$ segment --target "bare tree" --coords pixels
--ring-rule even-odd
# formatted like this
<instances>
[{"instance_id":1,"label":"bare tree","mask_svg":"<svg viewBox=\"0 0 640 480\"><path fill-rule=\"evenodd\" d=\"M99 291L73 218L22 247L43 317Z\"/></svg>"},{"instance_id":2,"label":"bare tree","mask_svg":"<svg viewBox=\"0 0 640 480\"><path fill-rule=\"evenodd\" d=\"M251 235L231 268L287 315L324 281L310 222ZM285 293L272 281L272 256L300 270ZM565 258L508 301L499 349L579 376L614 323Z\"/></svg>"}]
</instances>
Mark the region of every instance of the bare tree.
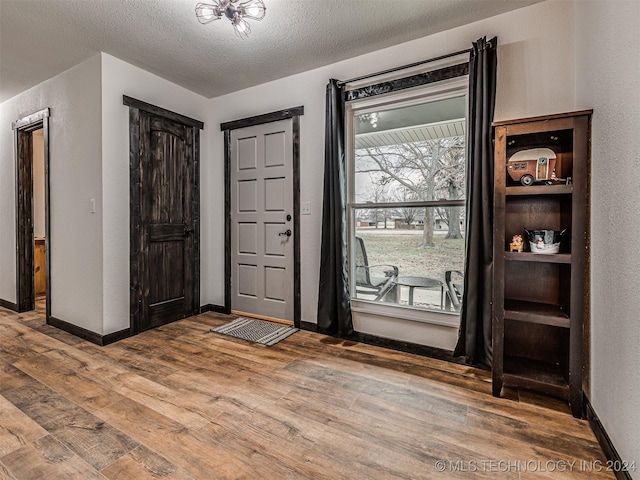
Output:
<instances>
[{"instance_id":1,"label":"bare tree","mask_svg":"<svg viewBox=\"0 0 640 480\"><path fill-rule=\"evenodd\" d=\"M388 191L398 192L409 191L415 200L430 201L441 198L454 199L461 198L464 183L464 137L448 137L435 140L423 141L386 146L360 149L356 151L356 173L368 173L372 180L372 189L377 185L384 185ZM421 247L435 247L433 240L435 217L433 208L425 208L425 215L423 237ZM450 221L460 217L460 207L447 207L444 214L450 227L448 238L461 238L458 220ZM457 230L451 231L451 226L455 223Z\"/></svg>"},{"instance_id":2,"label":"bare tree","mask_svg":"<svg viewBox=\"0 0 640 480\"><path fill-rule=\"evenodd\" d=\"M387 191L387 185L374 180L373 176L370 175L371 179L371 187L365 195L362 195L367 203L383 203L389 200L389 197ZM384 228L387 229L387 220L388 214L387 209L379 209L374 207L369 212L369 219L375 223L376 230L380 221L384 221Z\"/></svg>"},{"instance_id":3,"label":"bare tree","mask_svg":"<svg viewBox=\"0 0 640 480\"><path fill-rule=\"evenodd\" d=\"M402 219L404 224L409 226L413 223L416 218L418 214L418 209L410 207L401 207L393 210L394 215ZM417 200L415 192L403 187L393 195L393 200L400 202L408 202Z\"/></svg>"},{"instance_id":4,"label":"bare tree","mask_svg":"<svg viewBox=\"0 0 640 480\"><path fill-rule=\"evenodd\" d=\"M449 172L444 186L447 194L446 198L450 200L457 200L463 198L465 185L464 186L465 176L465 146L464 142L451 145L443 154L441 161L447 165L453 167ZM448 232L445 239L461 239L462 235L460 221L461 207L455 206L449 206L444 209L444 218L448 226Z\"/></svg>"}]
</instances>

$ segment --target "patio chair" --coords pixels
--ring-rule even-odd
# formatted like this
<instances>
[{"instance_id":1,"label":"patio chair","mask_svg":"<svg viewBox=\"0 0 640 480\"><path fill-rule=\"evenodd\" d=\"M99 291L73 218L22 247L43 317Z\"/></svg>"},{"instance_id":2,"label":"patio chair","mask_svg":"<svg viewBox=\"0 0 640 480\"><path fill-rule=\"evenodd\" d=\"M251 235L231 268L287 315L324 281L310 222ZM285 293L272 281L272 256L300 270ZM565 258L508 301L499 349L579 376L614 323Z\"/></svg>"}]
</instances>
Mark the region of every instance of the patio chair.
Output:
<instances>
[{"instance_id":1,"label":"patio chair","mask_svg":"<svg viewBox=\"0 0 640 480\"><path fill-rule=\"evenodd\" d=\"M355 256L356 296L365 295L373 295L375 301L379 301L389 293L390 301L395 301L396 289L395 279L398 277L398 267L393 265L369 265L364 242L361 237L356 237Z\"/></svg>"},{"instance_id":2,"label":"patio chair","mask_svg":"<svg viewBox=\"0 0 640 480\"><path fill-rule=\"evenodd\" d=\"M455 270L449 270L445 272L446 294L445 308L449 311L452 307L454 311L459 311L461 307L463 291L463 280L464 275L461 271ZM457 282L452 279L453 274L457 276Z\"/></svg>"}]
</instances>

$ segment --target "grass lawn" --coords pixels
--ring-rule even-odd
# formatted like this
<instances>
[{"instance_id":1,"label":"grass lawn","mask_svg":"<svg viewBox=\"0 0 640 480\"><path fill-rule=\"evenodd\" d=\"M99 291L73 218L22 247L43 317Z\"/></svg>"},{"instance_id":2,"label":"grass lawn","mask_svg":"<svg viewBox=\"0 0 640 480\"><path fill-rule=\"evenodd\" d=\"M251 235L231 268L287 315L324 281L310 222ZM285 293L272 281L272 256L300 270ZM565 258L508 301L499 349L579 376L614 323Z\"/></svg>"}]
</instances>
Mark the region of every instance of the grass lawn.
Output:
<instances>
[{"instance_id":1,"label":"grass lawn","mask_svg":"<svg viewBox=\"0 0 640 480\"><path fill-rule=\"evenodd\" d=\"M434 235L435 248L419 248L422 238L422 231L397 233L388 230L382 233L377 232L373 229L358 229L357 234L364 242L369 264L374 265L378 264L395 265L399 268L399 276L417 276L438 279L444 282L445 270L464 270L464 239L445 239L443 235Z\"/></svg>"}]
</instances>

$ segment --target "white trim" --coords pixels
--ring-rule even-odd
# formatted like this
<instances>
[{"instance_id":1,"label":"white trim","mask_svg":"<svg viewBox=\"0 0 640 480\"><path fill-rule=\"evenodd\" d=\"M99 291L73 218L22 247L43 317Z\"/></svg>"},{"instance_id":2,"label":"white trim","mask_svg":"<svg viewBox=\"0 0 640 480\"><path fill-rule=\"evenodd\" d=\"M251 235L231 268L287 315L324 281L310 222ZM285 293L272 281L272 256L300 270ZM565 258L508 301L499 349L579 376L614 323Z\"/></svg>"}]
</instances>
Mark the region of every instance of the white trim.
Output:
<instances>
[{"instance_id":1,"label":"white trim","mask_svg":"<svg viewBox=\"0 0 640 480\"><path fill-rule=\"evenodd\" d=\"M441 199L443 200L427 201L389 202L369 203L353 203L349 205L353 209L371 209L373 204L377 209L394 208L436 208L446 206L465 206L465 199L455 200L449 200Z\"/></svg>"},{"instance_id":2,"label":"white trim","mask_svg":"<svg viewBox=\"0 0 640 480\"><path fill-rule=\"evenodd\" d=\"M431 311L405 305L386 304L356 299L351 299L352 308L353 312L380 316L431 324L455 328L459 328L460 324L460 315L456 312L441 312Z\"/></svg>"},{"instance_id":3,"label":"white trim","mask_svg":"<svg viewBox=\"0 0 640 480\"><path fill-rule=\"evenodd\" d=\"M42 121L50 116L50 110L48 107L46 108L23 117L13 122L12 123L12 129L16 130Z\"/></svg>"}]
</instances>

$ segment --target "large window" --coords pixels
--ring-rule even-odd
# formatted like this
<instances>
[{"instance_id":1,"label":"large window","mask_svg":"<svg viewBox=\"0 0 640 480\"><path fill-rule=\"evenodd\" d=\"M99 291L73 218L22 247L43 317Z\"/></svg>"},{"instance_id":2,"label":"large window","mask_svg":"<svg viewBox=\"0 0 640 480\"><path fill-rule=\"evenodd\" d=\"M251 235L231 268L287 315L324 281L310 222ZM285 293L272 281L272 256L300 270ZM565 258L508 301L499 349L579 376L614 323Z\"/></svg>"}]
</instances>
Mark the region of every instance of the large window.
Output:
<instances>
[{"instance_id":1,"label":"large window","mask_svg":"<svg viewBox=\"0 0 640 480\"><path fill-rule=\"evenodd\" d=\"M462 289L462 272L464 268L466 142L467 76L403 93L347 102L347 144L349 155L348 184L348 211L350 227L350 265L352 299L444 312L456 312L459 308L459 295Z\"/></svg>"}]
</instances>

